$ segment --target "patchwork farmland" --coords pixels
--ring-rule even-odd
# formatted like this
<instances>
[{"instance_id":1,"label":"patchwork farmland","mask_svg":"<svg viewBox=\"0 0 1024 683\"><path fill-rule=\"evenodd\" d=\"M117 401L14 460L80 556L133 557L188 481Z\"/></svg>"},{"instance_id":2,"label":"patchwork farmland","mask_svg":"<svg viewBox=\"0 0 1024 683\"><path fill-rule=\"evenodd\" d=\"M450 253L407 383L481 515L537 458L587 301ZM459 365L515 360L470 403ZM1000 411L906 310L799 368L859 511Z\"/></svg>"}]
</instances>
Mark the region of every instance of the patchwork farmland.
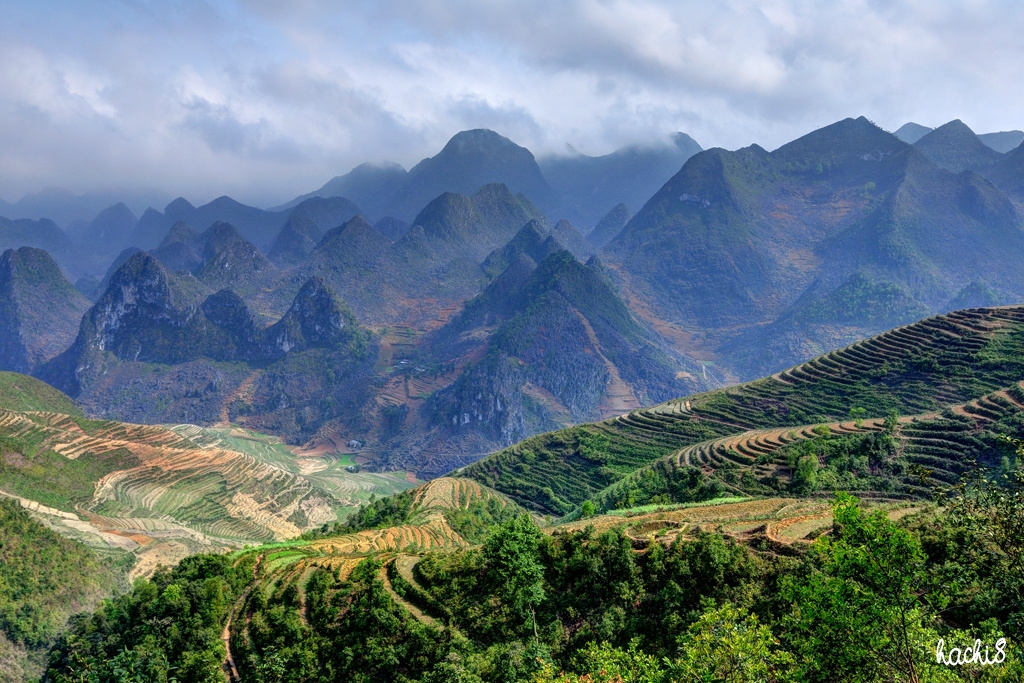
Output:
<instances>
[{"instance_id":1,"label":"patchwork farmland","mask_svg":"<svg viewBox=\"0 0 1024 683\"><path fill-rule=\"evenodd\" d=\"M171 564L194 552L224 550L246 544L283 540L328 523L374 495L387 495L410 487L404 473L377 474L346 471L349 462L328 456L297 456L279 440L235 428L205 429L186 424L168 428L91 420L59 413L0 410L0 492L19 501L42 521L62 533L100 549L128 550L138 556L132 575L147 575L160 564Z\"/></svg>"}]
</instances>

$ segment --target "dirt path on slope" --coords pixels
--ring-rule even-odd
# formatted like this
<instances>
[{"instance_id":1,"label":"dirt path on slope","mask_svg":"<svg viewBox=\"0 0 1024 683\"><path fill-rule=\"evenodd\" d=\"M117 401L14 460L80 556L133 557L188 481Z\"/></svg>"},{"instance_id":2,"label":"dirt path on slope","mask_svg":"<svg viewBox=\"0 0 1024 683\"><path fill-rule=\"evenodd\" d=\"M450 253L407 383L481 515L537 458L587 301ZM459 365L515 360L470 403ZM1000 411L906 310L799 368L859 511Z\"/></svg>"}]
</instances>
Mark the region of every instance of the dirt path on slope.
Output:
<instances>
[{"instance_id":1,"label":"dirt path on slope","mask_svg":"<svg viewBox=\"0 0 1024 683\"><path fill-rule=\"evenodd\" d=\"M251 398L254 388L255 382L263 372L260 370L255 370L247 377L242 382L223 402L220 410L219 421L216 427L230 427L230 405L239 399Z\"/></svg>"},{"instance_id":2,"label":"dirt path on slope","mask_svg":"<svg viewBox=\"0 0 1024 683\"><path fill-rule=\"evenodd\" d=\"M606 392L598 407L602 416L608 417L630 411L642 407L631 388L622 378L616 366L602 353L599 341L595 332L590 323L580 311L574 309L585 329L589 340L608 371L610 376L610 380L606 388Z\"/></svg>"}]
</instances>

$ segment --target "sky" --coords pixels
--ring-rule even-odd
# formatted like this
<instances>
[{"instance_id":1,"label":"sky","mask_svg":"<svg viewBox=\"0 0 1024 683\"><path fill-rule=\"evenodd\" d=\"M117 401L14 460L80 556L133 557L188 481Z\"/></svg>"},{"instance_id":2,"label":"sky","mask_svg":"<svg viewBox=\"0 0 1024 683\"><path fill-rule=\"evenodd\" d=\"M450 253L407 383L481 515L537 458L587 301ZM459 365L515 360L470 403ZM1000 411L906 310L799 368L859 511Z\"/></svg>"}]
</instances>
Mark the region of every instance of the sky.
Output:
<instances>
[{"instance_id":1,"label":"sky","mask_svg":"<svg viewBox=\"0 0 1024 683\"><path fill-rule=\"evenodd\" d=\"M686 131L704 147L736 148L755 143L770 149L844 117L864 115L890 131L910 120L933 127L958 117L979 133L1023 128L1024 3L1011 1L873 0L572 0L328 1L310 0L108 0L97 2L0 0L0 198L13 202L27 192L58 185L79 193L110 188L151 188L200 203L224 194L263 207L317 188L363 161L397 161L407 168L438 151L460 129L491 128L540 155L565 152L567 144L586 154L604 154L624 145L663 142L673 131Z\"/></svg>"}]
</instances>

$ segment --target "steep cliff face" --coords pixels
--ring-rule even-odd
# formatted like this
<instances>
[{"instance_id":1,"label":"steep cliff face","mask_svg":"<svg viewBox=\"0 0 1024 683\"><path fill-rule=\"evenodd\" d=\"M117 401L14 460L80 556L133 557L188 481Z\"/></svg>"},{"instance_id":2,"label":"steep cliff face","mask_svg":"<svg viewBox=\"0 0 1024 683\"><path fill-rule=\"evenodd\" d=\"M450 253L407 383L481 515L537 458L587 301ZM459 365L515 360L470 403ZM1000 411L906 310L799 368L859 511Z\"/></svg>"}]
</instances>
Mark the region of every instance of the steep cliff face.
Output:
<instances>
[{"instance_id":1,"label":"steep cliff face","mask_svg":"<svg viewBox=\"0 0 1024 683\"><path fill-rule=\"evenodd\" d=\"M696 363L670 351L659 337L636 320L614 290L596 258L583 265L564 249L547 256L537 266L523 251L483 293L466 304L461 314L434 335L433 350L443 359L474 354L473 348L483 344L482 359L468 367L453 384L431 397L434 424L452 433L477 432L496 445L508 444L556 424L566 424L622 412L633 407L714 386L716 378L706 379ZM537 234L531 240L517 239L522 248L537 244Z\"/></svg>"},{"instance_id":2,"label":"steep cliff face","mask_svg":"<svg viewBox=\"0 0 1024 683\"><path fill-rule=\"evenodd\" d=\"M82 315L88 307L88 302L68 281L48 253L42 250L23 246L17 250L6 250L0 258L0 369L26 373L58 354L70 345Z\"/></svg>"},{"instance_id":3,"label":"steep cliff face","mask_svg":"<svg viewBox=\"0 0 1024 683\"><path fill-rule=\"evenodd\" d=\"M81 321L78 334L72 346L40 370L40 377L74 397L94 379L107 371L110 363L118 359L163 361L175 353L165 341L174 336L174 331L188 323L195 312L184 289L178 292L173 291L170 276L158 261L144 252L137 252L114 273L106 290L93 307L88 310Z\"/></svg>"},{"instance_id":4,"label":"steep cliff face","mask_svg":"<svg viewBox=\"0 0 1024 683\"><path fill-rule=\"evenodd\" d=\"M324 347L347 342L358 336L356 318L320 278L313 277L302 287L285 316L268 330L268 336L274 347L285 353L296 348Z\"/></svg>"},{"instance_id":5,"label":"steep cliff face","mask_svg":"<svg viewBox=\"0 0 1024 683\"><path fill-rule=\"evenodd\" d=\"M40 376L78 398L90 413L127 420L156 422L183 421L210 423L227 419L244 421L293 439L309 435L325 421L343 413L358 415L360 404L366 400L376 348L371 336L361 328L353 315L322 280L314 278L304 283L286 315L266 328L238 294L226 289L205 297L196 280L171 274L153 257L140 251L116 271L107 290L83 318L75 344L41 370Z\"/></svg>"}]
</instances>

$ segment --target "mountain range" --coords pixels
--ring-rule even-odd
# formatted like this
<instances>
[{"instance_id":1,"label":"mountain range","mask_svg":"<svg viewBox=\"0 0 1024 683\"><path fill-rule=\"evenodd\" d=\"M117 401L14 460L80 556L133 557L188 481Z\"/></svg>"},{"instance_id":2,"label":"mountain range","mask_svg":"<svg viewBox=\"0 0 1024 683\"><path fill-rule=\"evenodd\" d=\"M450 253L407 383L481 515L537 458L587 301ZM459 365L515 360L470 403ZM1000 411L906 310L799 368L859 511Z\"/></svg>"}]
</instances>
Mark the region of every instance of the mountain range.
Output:
<instances>
[{"instance_id":1,"label":"mountain range","mask_svg":"<svg viewBox=\"0 0 1024 683\"><path fill-rule=\"evenodd\" d=\"M1012 303L1024 296L1021 149L998 153L957 120L906 143L863 118L843 120L769 152L755 145L738 151L704 150L680 134L669 148L632 148L601 157L541 158L491 131L466 131L408 173L394 166L366 166L331 182L380 207L424 201L415 212L383 210L373 224L348 197L307 196L268 212L223 198L197 208L181 198L136 220L127 204L110 206L79 230L109 251L103 269L76 282L92 304L70 289L61 267L94 259L53 222L8 221L1 226L13 246L30 238L54 254L11 251L2 311L10 327L3 340L4 368L35 373L74 395L92 416L147 422L236 423L319 449L351 443L366 467L403 468L433 477L536 433L599 418L771 372L885 329L956 308ZM345 328L359 333L338 343L269 342L307 303L310 286L336 303ZM591 210L596 224L587 236L557 206ZM641 194L675 163L681 166L645 200ZM21 273L29 262L43 264L32 288ZM494 177L519 184L483 183Z\"/></svg>"},{"instance_id":2,"label":"mountain range","mask_svg":"<svg viewBox=\"0 0 1024 683\"><path fill-rule=\"evenodd\" d=\"M735 152L713 149L693 156L605 248L605 259L630 293L651 307L653 317L683 330L700 331L700 338L690 342L729 359L726 364L740 376L757 376L876 331L915 320L925 313L943 311L968 292L990 292L989 304L1018 300L1024 293L1024 280L1014 262L1024 245L1021 217L1008 195L973 170L957 173L939 166L973 158L981 143L958 121L926 135L910 146L861 117L832 124L769 153L756 145Z\"/></svg>"}]
</instances>

